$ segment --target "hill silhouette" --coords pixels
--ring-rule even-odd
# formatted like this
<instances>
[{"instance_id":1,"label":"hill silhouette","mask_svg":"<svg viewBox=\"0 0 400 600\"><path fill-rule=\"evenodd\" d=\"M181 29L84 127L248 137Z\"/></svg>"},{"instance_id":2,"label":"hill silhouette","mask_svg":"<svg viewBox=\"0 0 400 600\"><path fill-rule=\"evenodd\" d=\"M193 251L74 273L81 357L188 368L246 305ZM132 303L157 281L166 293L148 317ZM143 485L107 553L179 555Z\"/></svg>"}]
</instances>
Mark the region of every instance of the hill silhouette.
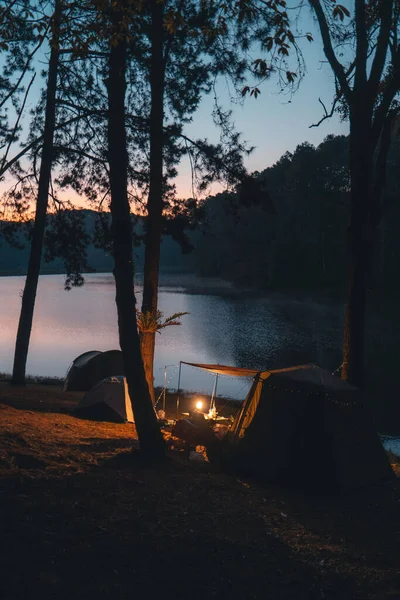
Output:
<instances>
[{"instance_id":1,"label":"hill silhouette","mask_svg":"<svg viewBox=\"0 0 400 600\"><path fill-rule=\"evenodd\" d=\"M13 224L16 244L9 242L4 236L0 236L0 275L4 276L19 275L25 275L29 257L29 224ZM93 241L95 235L97 212L90 210L83 210L85 225L85 229L91 240L87 248L87 264L92 272L111 272L113 268L113 258L109 251L101 247L97 247ZM178 243L166 235L163 239L161 247L161 272L166 273L179 273L191 271L191 259L189 255L183 254ZM44 257L41 267L41 274L63 274L65 270L63 259L59 257L49 260ZM144 258L144 245L142 241L138 241L134 247L134 253L136 264L136 271L142 271ZM138 217L135 229L135 234L139 240L144 232L144 220ZM0 229L8 224L6 221L0 221ZM54 216L49 214L48 219L50 227Z\"/></svg>"}]
</instances>

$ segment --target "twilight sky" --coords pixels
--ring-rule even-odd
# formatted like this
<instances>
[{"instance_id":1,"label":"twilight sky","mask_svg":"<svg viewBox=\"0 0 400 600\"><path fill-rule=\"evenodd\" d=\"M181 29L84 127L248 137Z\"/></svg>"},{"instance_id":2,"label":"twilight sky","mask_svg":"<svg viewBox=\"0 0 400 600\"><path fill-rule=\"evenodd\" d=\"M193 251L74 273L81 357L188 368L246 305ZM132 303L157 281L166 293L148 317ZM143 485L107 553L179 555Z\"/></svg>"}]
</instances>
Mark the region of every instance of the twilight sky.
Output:
<instances>
[{"instance_id":1,"label":"twilight sky","mask_svg":"<svg viewBox=\"0 0 400 600\"><path fill-rule=\"evenodd\" d=\"M318 100L319 96L329 110L334 88L332 74L323 54L319 33L312 19L310 10L304 7L300 27L303 33L310 31L315 39L312 43L304 41L302 45L307 71L298 91L291 97L286 94L279 93L279 83L273 75L269 81L260 85L261 94L257 99L247 96L242 103L231 104L229 91L225 82L219 84L217 91L224 108L231 108L237 131L241 132L248 144L255 147L254 151L246 160L246 165L249 171L262 170L273 164L287 151L294 151L297 145L307 141L317 146L328 134L348 134L348 123L341 123L337 116L327 120L317 128L310 128L311 124L319 121L324 111ZM187 134L192 137L206 137L212 142L218 142L218 134L212 120L213 96L204 97L193 118L193 122L186 127ZM183 197L192 196L190 165L188 159L184 159L179 169L179 175L176 181L178 196ZM37 77L27 104L28 109L33 107L37 102L39 87L44 84L42 77ZM72 194L65 194L78 205L82 206L84 202ZM215 184L211 191L215 193L223 188ZM350 0L343 0L343 4L351 4ZM255 51L255 58L263 55ZM45 66L45 62L38 66L39 70ZM0 188L5 188L4 182Z\"/></svg>"},{"instance_id":2,"label":"twilight sky","mask_svg":"<svg viewBox=\"0 0 400 600\"><path fill-rule=\"evenodd\" d=\"M348 122L344 123L336 116L323 122L319 127L310 129L310 125L319 121L323 114L323 109L317 98L320 97L329 111L334 89L334 81L332 73L323 53L320 37L309 10L305 6L300 27L303 32L311 32L314 38L312 43L304 41L302 45L307 71L299 89L292 97L279 93L279 85L276 78L272 77L269 81L260 86L261 94L258 98L246 97L242 106L237 104L231 105L237 130L243 133L243 139L256 148L246 160L246 165L249 171L262 170L273 164L287 151L293 151L298 144L307 141L317 146L329 134L348 134ZM186 129L192 135L208 137L210 141L218 141L211 116L213 97L205 97L191 124ZM183 196L190 195L191 179L189 163L185 161L181 166L177 184L178 192ZM225 106L229 106L229 93L226 87L220 86L218 93ZM346 6L352 2L343 1Z\"/></svg>"}]
</instances>

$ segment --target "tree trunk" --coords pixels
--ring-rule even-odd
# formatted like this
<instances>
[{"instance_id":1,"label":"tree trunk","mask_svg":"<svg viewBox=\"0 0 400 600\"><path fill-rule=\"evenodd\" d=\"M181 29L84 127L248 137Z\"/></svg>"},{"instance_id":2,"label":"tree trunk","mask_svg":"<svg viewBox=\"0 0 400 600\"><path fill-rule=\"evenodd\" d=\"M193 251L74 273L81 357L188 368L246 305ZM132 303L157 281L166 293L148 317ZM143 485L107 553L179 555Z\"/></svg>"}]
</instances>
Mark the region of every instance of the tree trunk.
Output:
<instances>
[{"instance_id":1,"label":"tree trunk","mask_svg":"<svg viewBox=\"0 0 400 600\"><path fill-rule=\"evenodd\" d=\"M342 378L355 386L363 388L364 382L364 349L366 306L366 291L372 262L373 244L372 226L370 217L372 197L372 172L373 152L370 146L370 120L364 115L354 114L351 120L350 143L351 208L350 221L348 232L349 255L348 264L347 298L345 320Z\"/></svg>"},{"instance_id":2,"label":"tree trunk","mask_svg":"<svg viewBox=\"0 0 400 600\"><path fill-rule=\"evenodd\" d=\"M154 387L153 383L154 381L154 377L153 373L154 367L155 338L155 334L147 332L144 333L142 332L140 337L141 351L146 379L148 386L153 405L155 404L155 400Z\"/></svg>"},{"instance_id":3,"label":"tree trunk","mask_svg":"<svg viewBox=\"0 0 400 600\"><path fill-rule=\"evenodd\" d=\"M114 263L114 273L116 288L116 301L118 317L119 338L133 411L139 440L141 453L147 458L159 459L165 455L165 447L152 404L145 376L140 349L140 342L136 322L134 286L134 268L132 246L132 231L127 190L127 181L128 157L125 124L126 60L127 48L124 7L124 2L120 0L112 5L111 13L113 33L113 38L110 46L108 92L108 145Z\"/></svg>"},{"instance_id":4,"label":"tree trunk","mask_svg":"<svg viewBox=\"0 0 400 600\"><path fill-rule=\"evenodd\" d=\"M367 273L368 271L367 258L362 256L362 248L364 244L360 241L356 242L356 236L351 234L350 244L358 244L359 251L350 258L348 269L347 296L345 319L344 337L342 378L355 386L362 388L364 384L364 347L365 329Z\"/></svg>"},{"instance_id":5,"label":"tree trunk","mask_svg":"<svg viewBox=\"0 0 400 600\"><path fill-rule=\"evenodd\" d=\"M12 379L12 384L25 385L26 366L38 283L46 222L46 216L48 204L48 193L52 167L54 131L55 127L57 78L59 59L59 38L61 15L61 0L56 0L54 13L52 21L52 35L46 98L46 108L42 150L35 218L27 274L22 299L22 303L16 341Z\"/></svg>"},{"instance_id":6,"label":"tree trunk","mask_svg":"<svg viewBox=\"0 0 400 600\"><path fill-rule=\"evenodd\" d=\"M164 85L163 34L163 4L157 0L151 0L152 36L150 77L151 95L150 130L150 176L149 193L147 207L148 212L145 245L144 275L142 313L150 312L156 318L158 306L158 294L160 251L162 232L163 190L163 155ZM153 369L156 332L142 332L141 337L141 344L145 366L146 377L153 403L155 401L154 392Z\"/></svg>"}]
</instances>

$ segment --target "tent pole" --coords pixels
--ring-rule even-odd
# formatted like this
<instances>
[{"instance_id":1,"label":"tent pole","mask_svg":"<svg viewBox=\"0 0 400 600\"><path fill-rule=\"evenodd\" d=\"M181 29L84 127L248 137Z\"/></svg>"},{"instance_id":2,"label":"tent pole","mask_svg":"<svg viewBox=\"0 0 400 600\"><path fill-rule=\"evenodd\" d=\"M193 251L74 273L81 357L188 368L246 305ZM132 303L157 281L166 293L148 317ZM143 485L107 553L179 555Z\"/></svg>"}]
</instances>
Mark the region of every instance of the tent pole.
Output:
<instances>
[{"instance_id":1,"label":"tent pole","mask_svg":"<svg viewBox=\"0 0 400 600\"><path fill-rule=\"evenodd\" d=\"M256 389L260 381L260 376L259 374L253 378L253 383L247 395L245 400L242 405L241 412L239 416L239 419L235 429L234 435L237 436L238 432L240 435L240 431L244 420L247 413L247 401L251 392ZM255 393L253 393L251 397L253 397Z\"/></svg>"},{"instance_id":2,"label":"tent pole","mask_svg":"<svg viewBox=\"0 0 400 600\"><path fill-rule=\"evenodd\" d=\"M165 366L164 369L164 381L163 400L163 410L165 414L166 404L166 386L167 370L167 366Z\"/></svg>"},{"instance_id":3,"label":"tent pole","mask_svg":"<svg viewBox=\"0 0 400 600\"><path fill-rule=\"evenodd\" d=\"M179 365L178 384L177 392L176 409L176 418L178 419L179 414L180 388L181 370L182 361L180 361Z\"/></svg>"},{"instance_id":4,"label":"tent pole","mask_svg":"<svg viewBox=\"0 0 400 600\"><path fill-rule=\"evenodd\" d=\"M215 377L212 393L211 397L210 406L210 411L212 410L215 405L215 397L217 388L218 376L218 372Z\"/></svg>"}]
</instances>

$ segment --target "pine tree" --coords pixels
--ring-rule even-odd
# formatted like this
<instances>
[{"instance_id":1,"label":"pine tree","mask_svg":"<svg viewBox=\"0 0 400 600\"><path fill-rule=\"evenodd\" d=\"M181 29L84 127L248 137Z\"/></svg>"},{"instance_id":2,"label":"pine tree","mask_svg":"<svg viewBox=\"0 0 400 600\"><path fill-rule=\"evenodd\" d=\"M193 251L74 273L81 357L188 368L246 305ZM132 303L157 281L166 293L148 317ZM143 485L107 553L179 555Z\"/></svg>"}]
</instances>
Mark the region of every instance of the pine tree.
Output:
<instances>
[{"instance_id":1,"label":"pine tree","mask_svg":"<svg viewBox=\"0 0 400 600\"><path fill-rule=\"evenodd\" d=\"M361 0L355 0L352 6L352 13L343 5L328 7L319 0L308 0L318 23L326 58L335 76L336 92L331 112L326 111L325 119L338 108L350 124L349 160L350 176L350 217L348 231L348 253L347 296L345 322L342 378L362 388L364 384L364 346L367 294L378 227L385 208L384 189L385 191L388 153L392 140L397 134L400 122L400 104L398 98L400 90L400 47L398 42L400 31L400 15L398 2L394 0L381 0L371 3ZM354 50L347 65L335 49L336 41L346 41Z\"/></svg>"},{"instance_id":2,"label":"pine tree","mask_svg":"<svg viewBox=\"0 0 400 600\"><path fill-rule=\"evenodd\" d=\"M46 97L46 107L43 140L34 225L27 274L22 299L21 310L16 341L12 379L12 383L16 385L24 385L29 344L38 282L41 262L44 236L45 231L49 189L53 156L53 142L56 114L56 100L57 80L60 45L60 31L62 15L62 0L55 0L54 11L50 23L51 34L50 43L50 53Z\"/></svg>"},{"instance_id":3,"label":"pine tree","mask_svg":"<svg viewBox=\"0 0 400 600\"><path fill-rule=\"evenodd\" d=\"M164 456L165 448L153 408L146 381L140 349L139 336L136 323L134 284L134 264L132 254L132 233L130 219L130 208L128 198L128 157L126 136L125 107L127 56L127 42L128 30L126 26L132 7L121 0L113 3L111 7L111 29L109 60L109 71L107 84L108 94L108 146L111 204L114 269L120 345L122 351L126 376L134 413L141 451L146 458L159 459Z\"/></svg>"}]
</instances>

